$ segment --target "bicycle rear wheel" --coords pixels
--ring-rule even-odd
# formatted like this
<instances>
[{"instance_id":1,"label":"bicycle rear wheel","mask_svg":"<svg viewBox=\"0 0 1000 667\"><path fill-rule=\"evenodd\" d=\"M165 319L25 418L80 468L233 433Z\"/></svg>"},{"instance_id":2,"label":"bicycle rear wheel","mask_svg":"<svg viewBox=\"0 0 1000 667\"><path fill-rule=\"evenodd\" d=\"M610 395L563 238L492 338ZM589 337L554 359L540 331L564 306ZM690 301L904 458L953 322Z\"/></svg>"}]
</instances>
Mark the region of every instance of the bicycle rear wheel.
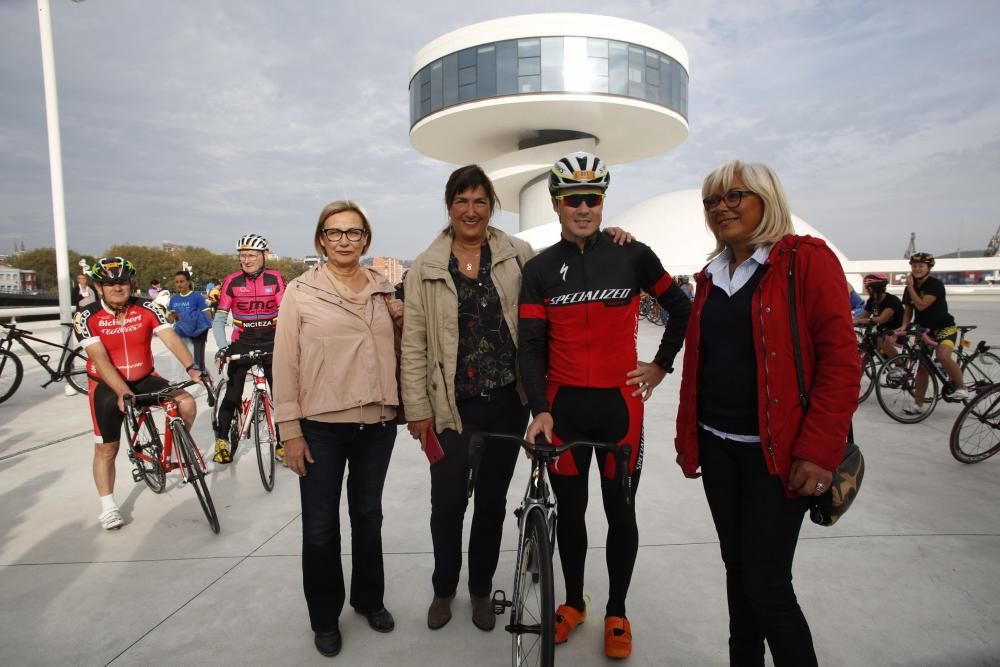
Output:
<instances>
[{"instance_id":1,"label":"bicycle rear wheel","mask_svg":"<svg viewBox=\"0 0 1000 667\"><path fill-rule=\"evenodd\" d=\"M512 664L516 666L549 667L554 664L554 592L551 547L543 511L536 509L529 512L525 519L518 553L512 602L511 624L508 628L512 635Z\"/></svg>"},{"instance_id":2,"label":"bicycle rear wheel","mask_svg":"<svg viewBox=\"0 0 1000 667\"><path fill-rule=\"evenodd\" d=\"M6 400L15 393L21 382L23 375L23 368L20 359L14 354L7 350L0 350L0 403Z\"/></svg>"},{"instance_id":3,"label":"bicycle rear wheel","mask_svg":"<svg viewBox=\"0 0 1000 667\"><path fill-rule=\"evenodd\" d=\"M270 401L266 394L255 390L252 411L254 422L254 438L256 447L258 467L262 483L266 491L270 492L274 488L276 438L271 416Z\"/></svg>"},{"instance_id":4,"label":"bicycle rear wheel","mask_svg":"<svg viewBox=\"0 0 1000 667\"><path fill-rule=\"evenodd\" d=\"M875 387L875 378L878 370L875 361L869 352L860 352L861 374L861 382L858 400L859 404L865 401L871 394Z\"/></svg>"},{"instance_id":5,"label":"bicycle rear wheel","mask_svg":"<svg viewBox=\"0 0 1000 667\"><path fill-rule=\"evenodd\" d=\"M972 399L963 409L952 428L949 441L951 453L956 460L968 464L976 463L986 459L1000 451L1000 385L996 385Z\"/></svg>"},{"instance_id":6,"label":"bicycle rear wheel","mask_svg":"<svg viewBox=\"0 0 1000 667\"><path fill-rule=\"evenodd\" d=\"M1000 383L1000 357L990 352L980 352L970 356L962 363L961 368L966 386L973 392L980 392L992 385Z\"/></svg>"},{"instance_id":7,"label":"bicycle rear wheel","mask_svg":"<svg viewBox=\"0 0 1000 667\"><path fill-rule=\"evenodd\" d=\"M159 494L164 490L166 481L166 473L162 465L162 443L148 411L142 415L138 433L134 444L129 452L129 458L136 467L136 476L144 481L153 492ZM131 443L134 434L130 433L129 418L124 419L127 442Z\"/></svg>"},{"instance_id":8,"label":"bicycle rear wheel","mask_svg":"<svg viewBox=\"0 0 1000 667\"><path fill-rule=\"evenodd\" d=\"M71 351L67 357L62 370L65 378L69 385L80 394L86 395L88 390L88 384L86 372L86 365L87 361L86 357L79 348Z\"/></svg>"},{"instance_id":9,"label":"bicycle rear wheel","mask_svg":"<svg viewBox=\"0 0 1000 667\"><path fill-rule=\"evenodd\" d=\"M916 376L921 363L921 358L904 352L886 360L876 375L875 389L878 402L888 416L902 423L917 423L923 421L933 412L939 398L937 377L927 369L928 380L922 405L917 406L915 401L916 385Z\"/></svg>"},{"instance_id":10,"label":"bicycle rear wheel","mask_svg":"<svg viewBox=\"0 0 1000 667\"><path fill-rule=\"evenodd\" d=\"M170 427L181 463L182 473L186 482L193 486L202 508L211 528L214 533L219 533L220 527L218 518L205 478L204 464L186 427L180 420L171 423Z\"/></svg>"}]
</instances>

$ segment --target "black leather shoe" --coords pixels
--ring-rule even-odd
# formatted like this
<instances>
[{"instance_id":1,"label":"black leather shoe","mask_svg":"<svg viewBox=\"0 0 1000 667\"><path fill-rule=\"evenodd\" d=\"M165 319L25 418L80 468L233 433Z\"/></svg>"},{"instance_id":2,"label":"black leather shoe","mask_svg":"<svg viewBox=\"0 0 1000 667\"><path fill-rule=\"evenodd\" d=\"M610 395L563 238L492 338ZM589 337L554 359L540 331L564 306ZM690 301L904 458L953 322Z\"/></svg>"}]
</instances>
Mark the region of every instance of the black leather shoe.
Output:
<instances>
[{"instance_id":1,"label":"black leather shoe","mask_svg":"<svg viewBox=\"0 0 1000 667\"><path fill-rule=\"evenodd\" d=\"M335 630L331 632L315 633L315 637L314 642L317 649L321 654L327 657L334 657L340 653L342 646L342 637L339 630Z\"/></svg>"},{"instance_id":2,"label":"black leather shoe","mask_svg":"<svg viewBox=\"0 0 1000 667\"><path fill-rule=\"evenodd\" d=\"M369 626L374 630L381 633L388 633L392 631L395 625L393 617L389 611L384 608L374 612L364 614L368 621Z\"/></svg>"}]
</instances>

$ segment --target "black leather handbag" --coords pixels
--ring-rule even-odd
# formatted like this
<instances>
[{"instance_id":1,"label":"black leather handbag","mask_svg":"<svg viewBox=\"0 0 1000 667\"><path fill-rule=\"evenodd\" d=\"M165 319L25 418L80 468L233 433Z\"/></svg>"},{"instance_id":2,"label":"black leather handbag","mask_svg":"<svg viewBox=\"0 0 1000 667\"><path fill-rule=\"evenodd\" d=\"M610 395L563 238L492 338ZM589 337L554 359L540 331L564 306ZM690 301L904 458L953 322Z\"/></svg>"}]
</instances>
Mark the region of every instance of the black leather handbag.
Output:
<instances>
[{"instance_id":1,"label":"black leather handbag","mask_svg":"<svg viewBox=\"0 0 1000 667\"><path fill-rule=\"evenodd\" d=\"M834 472L830 488L824 493L818 496L814 496L810 508L810 519L816 524L829 527L835 524L843 514L847 512L859 492L865 471L864 459L860 449L854 441L853 426L850 427L843 460ZM808 412L810 401L809 395L805 387L799 336L795 294L794 269L798 243L792 247L788 275L788 293L792 340L800 401L804 415Z\"/></svg>"}]
</instances>

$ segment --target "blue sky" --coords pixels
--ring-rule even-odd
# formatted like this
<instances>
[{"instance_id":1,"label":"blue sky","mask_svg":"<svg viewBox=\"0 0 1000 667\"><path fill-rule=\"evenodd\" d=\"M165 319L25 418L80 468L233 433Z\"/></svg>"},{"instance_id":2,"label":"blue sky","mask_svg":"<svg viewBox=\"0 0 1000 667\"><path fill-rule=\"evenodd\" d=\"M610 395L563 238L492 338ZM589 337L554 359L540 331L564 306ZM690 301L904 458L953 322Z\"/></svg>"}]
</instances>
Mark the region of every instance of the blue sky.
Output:
<instances>
[{"instance_id":1,"label":"blue sky","mask_svg":"<svg viewBox=\"0 0 1000 667\"><path fill-rule=\"evenodd\" d=\"M425 158L409 147L407 80L411 56L434 37L476 21L539 10L609 13L650 24L679 38L690 55L690 133L686 142L668 155L617 167L606 219L653 195L699 186L706 173L730 158L767 162L781 175L795 213L826 234L851 259L900 257L913 230L921 248L937 253L984 247L1000 220L987 214L987 198L1000 174L1000 41L995 38L1000 2L826 2L799 0L671 2L507 2L488 7L468 2L235 1L52 0L70 245L81 252L97 252L121 240L152 245L166 240L224 251L246 230L265 234L280 254L306 255L317 214L329 200L350 196L366 205L376 227L372 252L410 258L419 253L444 222L443 185L452 166ZM21 240L29 247L52 246L52 221L36 3L29 0L0 0L0 251Z\"/></svg>"}]
</instances>

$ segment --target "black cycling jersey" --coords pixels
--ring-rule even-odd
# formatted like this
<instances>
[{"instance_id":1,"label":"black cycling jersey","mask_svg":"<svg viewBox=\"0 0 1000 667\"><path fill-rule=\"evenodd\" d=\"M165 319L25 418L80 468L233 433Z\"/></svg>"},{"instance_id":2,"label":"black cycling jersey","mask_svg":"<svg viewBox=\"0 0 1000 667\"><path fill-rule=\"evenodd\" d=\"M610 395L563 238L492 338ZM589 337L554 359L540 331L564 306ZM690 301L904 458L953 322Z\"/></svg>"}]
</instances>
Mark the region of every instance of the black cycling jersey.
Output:
<instances>
[{"instance_id":1,"label":"black cycling jersey","mask_svg":"<svg viewBox=\"0 0 1000 667\"><path fill-rule=\"evenodd\" d=\"M913 306L913 320L916 324L931 330L939 330L955 325L955 320L948 311L945 288L944 284L938 279L932 276L928 276L916 288L917 293L922 296L930 295L935 297L934 302L922 311L914 308L908 287L904 293L902 301L903 305Z\"/></svg>"},{"instance_id":2,"label":"black cycling jersey","mask_svg":"<svg viewBox=\"0 0 1000 667\"><path fill-rule=\"evenodd\" d=\"M872 318L877 317L887 309L892 309L893 313L888 321L878 326L879 331L892 331L897 330L902 326L903 314L903 305L899 298L894 295L886 292L881 302L877 302L874 297L868 299L865 305L864 309Z\"/></svg>"},{"instance_id":3,"label":"black cycling jersey","mask_svg":"<svg viewBox=\"0 0 1000 667\"><path fill-rule=\"evenodd\" d=\"M551 411L546 395L546 385L609 388L625 386L627 373L638 366L636 345L640 289L652 294L670 315L653 362L669 371L682 344L692 303L664 269L660 261L649 247L637 241L618 247L605 232L598 231L587 240L582 251L576 243L563 239L526 263L523 269L518 343L520 367L531 410L534 414Z\"/></svg>"}]
</instances>

